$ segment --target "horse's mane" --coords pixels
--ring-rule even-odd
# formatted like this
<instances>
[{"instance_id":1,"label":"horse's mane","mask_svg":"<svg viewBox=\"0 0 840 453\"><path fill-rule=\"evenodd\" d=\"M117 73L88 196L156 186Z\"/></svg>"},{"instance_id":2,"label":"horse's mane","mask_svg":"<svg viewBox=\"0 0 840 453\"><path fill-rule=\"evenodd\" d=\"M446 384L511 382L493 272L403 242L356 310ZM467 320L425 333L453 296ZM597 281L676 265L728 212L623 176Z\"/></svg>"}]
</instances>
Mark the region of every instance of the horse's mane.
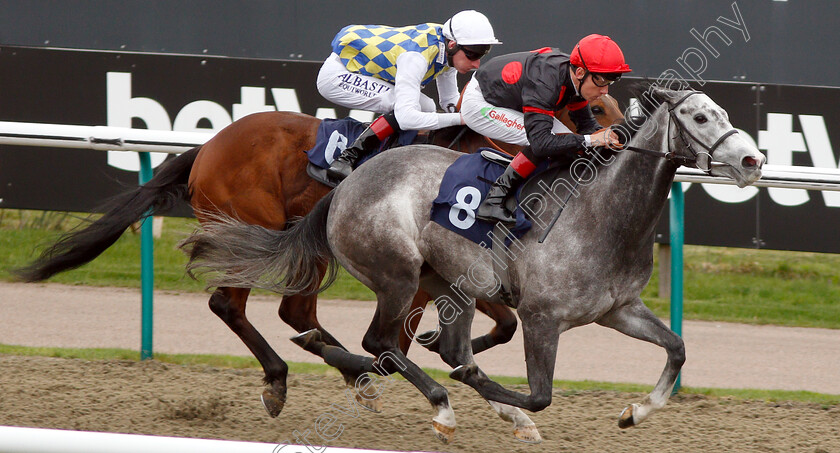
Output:
<instances>
[{"instance_id":1,"label":"horse's mane","mask_svg":"<svg viewBox=\"0 0 840 453\"><path fill-rule=\"evenodd\" d=\"M644 80L631 86L630 91L638 103L638 107L634 113L636 118L644 118L644 121L633 121L640 125L650 118L650 116L664 100L659 93L655 90L656 84L649 80Z\"/></svg>"},{"instance_id":2,"label":"horse's mane","mask_svg":"<svg viewBox=\"0 0 840 453\"><path fill-rule=\"evenodd\" d=\"M645 79L630 86L629 90L638 103L635 109L627 115L625 115L625 121L614 128L614 130L622 139L622 143L627 143L644 125L650 118L653 113L661 104L666 102L663 92L672 90L659 87L655 82L649 79Z\"/></svg>"}]
</instances>

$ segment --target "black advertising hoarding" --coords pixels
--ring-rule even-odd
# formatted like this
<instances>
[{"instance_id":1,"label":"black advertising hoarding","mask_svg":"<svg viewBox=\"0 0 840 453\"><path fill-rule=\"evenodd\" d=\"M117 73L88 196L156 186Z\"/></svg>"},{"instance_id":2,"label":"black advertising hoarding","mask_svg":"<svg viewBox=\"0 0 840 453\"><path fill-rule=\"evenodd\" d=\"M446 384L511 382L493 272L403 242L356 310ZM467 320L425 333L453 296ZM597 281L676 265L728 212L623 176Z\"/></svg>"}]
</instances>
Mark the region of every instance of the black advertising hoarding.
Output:
<instances>
[{"instance_id":1,"label":"black advertising hoarding","mask_svg":"<svg viewBox=\"0 0 840 453\"><path fill-rule=\"evenodd\" d=\"M838 169L838 152L833 150L832 143L840 145L840 89L768 85L761 92L760 118L761 127L759 143L771 163L782 165L797 165ZM761 224L758 230L764 248L795 250L823 251L837 253L840 249L840 192L771 188L761 190L760 210Z\"/></svg>"},{"instance_id":2,"label":"black advertising hoarding","mask_svg":"<svg viewBox=\"0 0 840 453\"><path fill-rule=\"evenodd\" d=\"M319 64L270 60L248 60L235 58L82 51L11 47L0 47L0 121L80 125L98 125L173 130L205 131L220 129L233 120L260 110L293 110L325 116L347 116L347 109L337 109L318 94L315 84ZM15 146L0 146L0 208L22 208L50 210L91 211L106 198L138 184L136 152L117 156L105 151ZM166 155L153 153L153 166L157 166ZM332 108L338 112L320 110Z\"/></svg>"},{"instance_id":3,"label":"black advertising hoarding","mask_svg":"<svg viewBox=\"0 0 840 453\"><path fill-rule=\"evenodd\" d=\"M758 217L758 199L755 195L759 189L709 184L703 185L688 183L681 183L684 194L685 209L684 216L685 243L747 248L756 246L756 228ZM707 82L701 89L726 110L734 127L747 134L755 141L756 119L756 86L749 84ZM622 107L628 106L637 93L630 91L639 81L629 77L621 80L615 89L611 89L610 94L617 98ZM666 206L662 213L657 229L656 242L669 243L669 208Z\"/></svg>"},{"instance_id":4,"label":"black advertising hoarding","mask_svg":"<svg viewBox=\"0 0 840 453\"><path fill-rule=\"evenodd\" d=\"M840 249L836 231L840 228L840 192L830 192L748 187L741 190L734 186L682 183L685 194L685 244L839 253ZM806 87L736 83L708 82L700 88L729 113L731 123L753 142L768 158L767 164L830 168L836 170L838 166L837 154L831 144L840 142L840 88ZM657 232L657 241L668 242L668 208L663 211ZM624 81L612 92L625 107L631 96L627 89L634 81Z\"/></svg>"},{"instance_id":5,"label":"black advertising hoarding","mask_svg":"<svg viewBox=\"0 0 840 453\"><path fill-rule=\"evenodd\" d=\"M6 121L184 130L216 130L250 112L269 109L292 110L322 117L345 117L351 112L326 102L314 88L319 63L195 56L82 51L11 47L0 47L0 120ZM690 184L686 184L685 239L690 244L829 252L840 252L834 232L840 222L840 193ZM769 164L839 168L831 143L840 141L840 89L828 88L708 82L701 88L729 113L732 124L743 131L768 157ZM91 211L109 196L137 185L136 154L128 153L128 163L102 151L0 146L0 208ZM635 81L625 78L610 91L627 107L630 96L626 88ZM667 208L660 222L658 241L668 241ZM427 94L436 99L431 83Z\"/></svg>"}]
</instances>

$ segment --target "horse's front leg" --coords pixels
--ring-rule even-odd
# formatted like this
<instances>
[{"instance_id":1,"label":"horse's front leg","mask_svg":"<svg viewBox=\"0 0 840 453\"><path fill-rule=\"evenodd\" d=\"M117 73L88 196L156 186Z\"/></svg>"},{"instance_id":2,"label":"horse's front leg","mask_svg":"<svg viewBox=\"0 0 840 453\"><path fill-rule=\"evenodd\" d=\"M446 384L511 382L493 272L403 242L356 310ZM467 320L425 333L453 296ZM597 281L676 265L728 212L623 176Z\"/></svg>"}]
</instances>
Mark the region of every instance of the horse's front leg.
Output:
<instances>
[{"instance_id":1,"label":"horse's front leg","mask_svg":"<svg viewBox=\"0 0 840 453\"><path fill-rule=\"evenodd\" d=\"M531 393L527 395L507 389L493 381L474 364L458 367L449 375L454 379L463 382L477 390L485 399L524 408L533 412L542 410L551 404L552 394L553 372L555 364L559 334L568 329L568 325L550 316L540 307L533 309L521 303L517 312L522 322L528 380Z\"/></svg>"},{"instance_id":2,"label":"horse's front leg","mask_svg":"<svg viewBox=\"0 0 840 453\"><path fill-rule=\"evenodd\" d=\"M458 369L468 369L475 366L473 352L473 346L470 340L470 332L475 310L475 299L466 300L445 285L437 285L439 296L436 300L440 329L439 345L441 358L452 367ZM516 439L528 443L540 443L542 439L534 423L520 408L494 401L487 401L501 419L513 423L513 432Z\"/></svg>"},{"instance_id":3,"label":"horse's front leg","mask_svg":"<svg viewBox=\"0 0 840 453\"><path fill-rule=\"evenodd\" d=\"M627 428L637 425L647 418L653 411L664 407L672 392L676 379L685 360L685 352L683 340L659 320L644 304L641 299L637 299L632 302L614 310L598 321L601 325L612 328L629 336L655 344L664 348L667 352L667 360L666 365L654 389L641 404L633 404L625 409L620 416L618 423L621 428Z\"/></svg>"},{"instance_id":4,"label":"horse's front leg","mask_svg":"<svg viewBox=\"0 0 840 453\"><path fill-rule=\"evenodd\" d=\"M287 389L286 385L288 366L271 347L246 317L245 308L250 289L242 288L218 288L209 299L209 306L212 312L225 322L232 331L238 336L254 355L262 366L265 374L264 381L266 385L260 400L271 417L277 417L285 406Z\"/></svg>"}]
</instances>

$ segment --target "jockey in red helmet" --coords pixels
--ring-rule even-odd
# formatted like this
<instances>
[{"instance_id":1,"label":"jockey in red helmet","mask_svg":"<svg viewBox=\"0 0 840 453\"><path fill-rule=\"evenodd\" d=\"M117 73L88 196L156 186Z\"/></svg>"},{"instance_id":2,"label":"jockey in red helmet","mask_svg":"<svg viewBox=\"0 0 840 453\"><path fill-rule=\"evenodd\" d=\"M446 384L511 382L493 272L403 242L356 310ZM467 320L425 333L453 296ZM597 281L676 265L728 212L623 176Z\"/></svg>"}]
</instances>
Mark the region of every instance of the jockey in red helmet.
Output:
<instances>
[{"instance_id":1,"label":"jockey in red helmet","mask_svg":"<svg viewBox=\"0 0 840 453\"><path fill-rule=\"evenodd\" d=\"M505 171L494 183L488 195L477 210L476 217L486 220L515 223L514 216L503 206L506 196L523 182L539 163L549 158L575 158L587 147L618 144L618 137L612 132L601 130L587 104L607 93L610 85L631 70L625 62L623 53L616 43L606 36L594 34L582 38L569 56L552 47L494 57L478 69L464 91L461 114L466 124L480 134L505 142L525 146ZM563 108L567 108L579 134L574 134L553 115Z\"/></svg>"},{"instance_id":2,"label":"jockey in red helmet","mask_svg":"<svg viewBox=\"0 0 840 453\"><path fill-rule=\"evenodd\" d=\"M456 14L443 24L429 23L400 27L377 25L351 25L342 29L332 41L333 52L322 65L317 81L318 90L327 100L348 108L366 110L384 114L375 120L366 131L333 162L328 171L331 178L340 179L346 177L361 158L380 145L381 141L397 130L438 129L463 123L459 114L455 110L459 95L455 72L465 74L479 67L481 58L488 53L493 45L500 44L489 21L482 13L467 9ZM435 102L420 90L434 79L444 113L437 113Z\"/></svg>"}]
</instances>

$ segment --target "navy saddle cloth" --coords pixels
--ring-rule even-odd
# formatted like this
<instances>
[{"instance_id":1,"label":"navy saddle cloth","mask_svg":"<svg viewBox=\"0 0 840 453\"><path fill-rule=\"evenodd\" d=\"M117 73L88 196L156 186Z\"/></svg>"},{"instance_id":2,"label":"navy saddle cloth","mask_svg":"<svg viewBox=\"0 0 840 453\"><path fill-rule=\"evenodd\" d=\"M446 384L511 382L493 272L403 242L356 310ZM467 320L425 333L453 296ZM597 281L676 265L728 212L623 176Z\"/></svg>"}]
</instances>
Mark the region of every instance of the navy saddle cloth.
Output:
<instances>
[{"instance_id":1,"label":"navy saddle cloth","mask_svg":"<svg viewBox=\"0 0 840 453\"><path fill-rule=\"evenodd\" d=\"M345 149L350 146L361 133L366 129L367 125L349 117L342 119L324 119L318 129L316 137L316 143L314 147L306 152L311 164L322 169L327 169L330 165L341 153ZM396 138L390 137L376 150L364 157L357 163L356 167L388 148L407 145L412 143L418 135L418 131L400 131Z\"/></svg>"},{"instance_id":2,"label":"navy saddle cloth","mask_svg":"<svg viewBox=\"0 0 840 453\"><path fill-rule=\"evenodd\" d=\"M459 234L484 247L491 248L492 243L488 234L494 229L495 223L481 220L475 217L475 212L489 190L492 184L505 170L505 164L493 162L482 156L480 152L491 152L505 156L497 151L489 148L483 148L475 153L462 155L447 169L441 183L438 197L434 200L431 210L431 220L450 230ZM518 205L519 190L517 191L516 224L510 231L516 238L520 238L533 226Z\"/></svg>"}]
</instances>

